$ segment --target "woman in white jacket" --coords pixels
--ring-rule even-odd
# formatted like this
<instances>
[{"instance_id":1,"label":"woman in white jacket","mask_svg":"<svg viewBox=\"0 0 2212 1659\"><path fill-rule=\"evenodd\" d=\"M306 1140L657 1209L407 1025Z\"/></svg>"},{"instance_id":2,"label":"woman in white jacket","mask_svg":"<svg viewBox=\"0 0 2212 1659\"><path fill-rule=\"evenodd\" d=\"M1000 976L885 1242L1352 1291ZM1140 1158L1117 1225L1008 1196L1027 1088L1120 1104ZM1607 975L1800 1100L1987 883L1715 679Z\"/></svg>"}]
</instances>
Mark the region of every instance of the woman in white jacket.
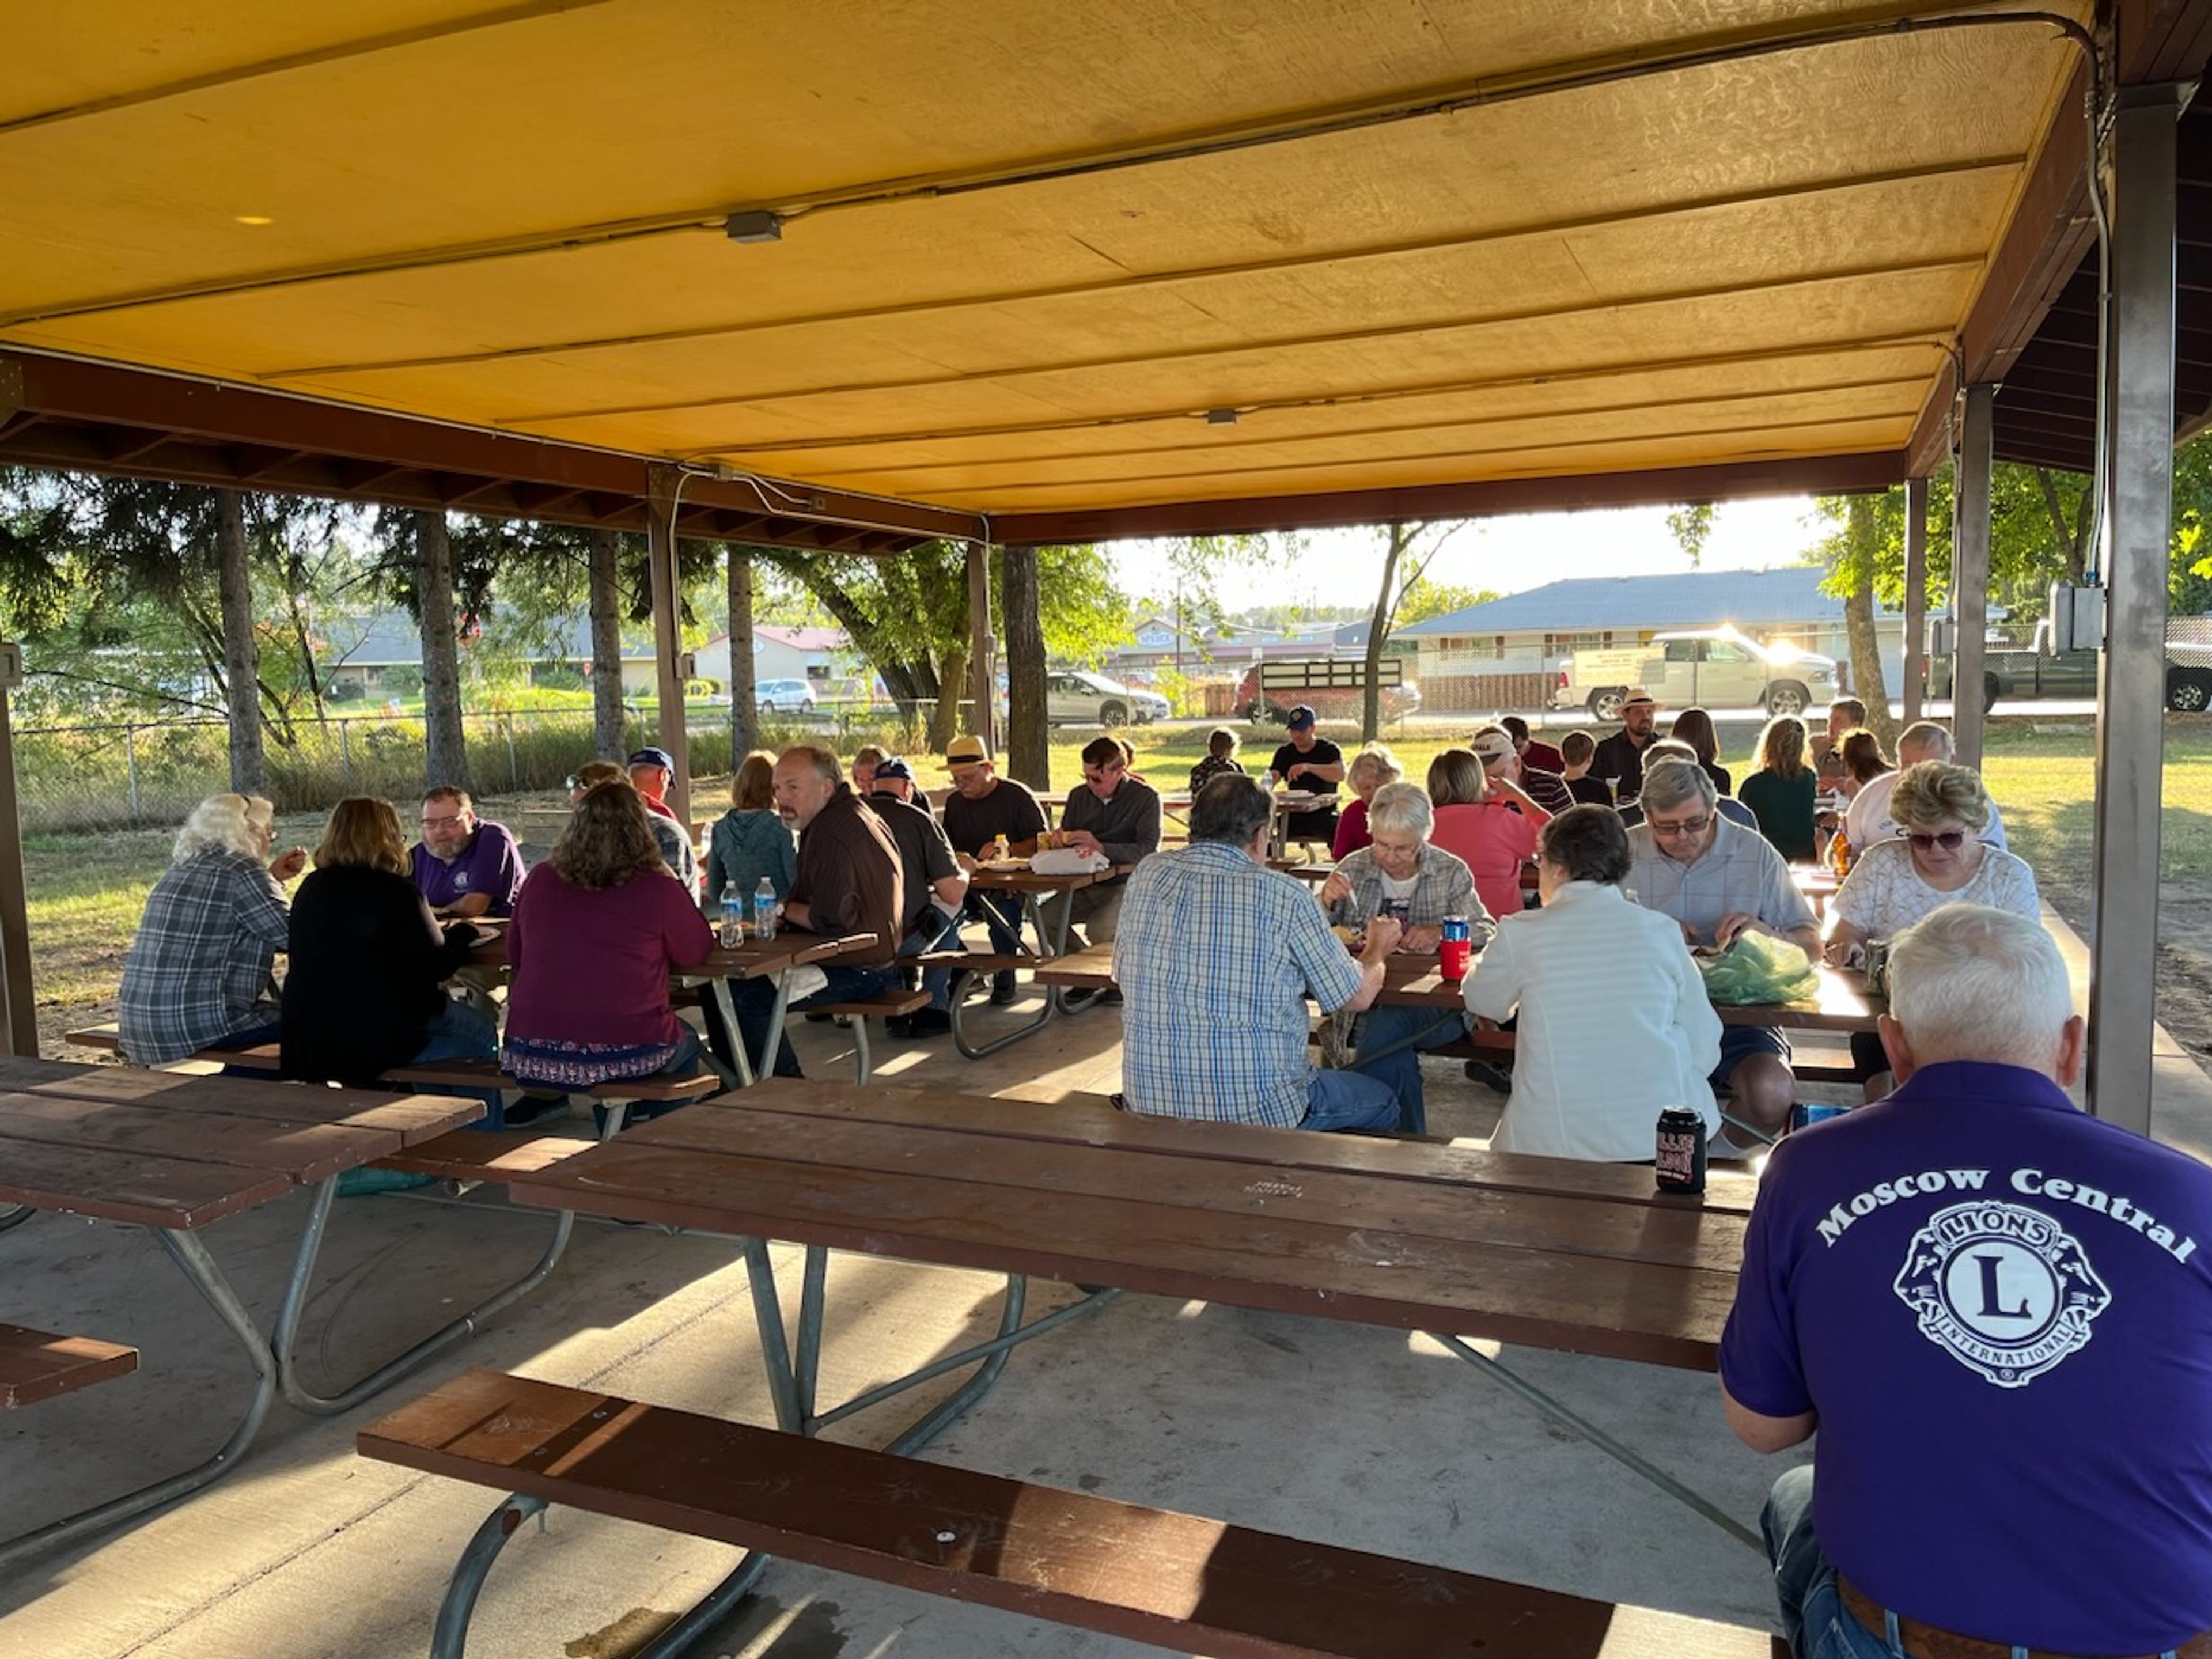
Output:
<instances>
[{"instance_id":1,"label":"woman in white jacket","mask_svg":"<svg viewBox=\"0 0 2212 1659\"><path fill-rule=\"evenodd\" d=\"M1645 1162L1653 1157L1656 1118L1668 1106L1698 1111L1711 1135L1721 1122L1708 1078L1719 1063L1721 1026L1677 921L1637 903L1621 887L1632 866L1626 836L1616 811L1585 804L1560 813L1542 828L1538 869L1542 908L1504 917L1464 983L1465 1005L1475 1016L1501 1021L1518 1010L1512 1096L1492 1149L1607 1162Z\"/></svg>"}]
</instances>

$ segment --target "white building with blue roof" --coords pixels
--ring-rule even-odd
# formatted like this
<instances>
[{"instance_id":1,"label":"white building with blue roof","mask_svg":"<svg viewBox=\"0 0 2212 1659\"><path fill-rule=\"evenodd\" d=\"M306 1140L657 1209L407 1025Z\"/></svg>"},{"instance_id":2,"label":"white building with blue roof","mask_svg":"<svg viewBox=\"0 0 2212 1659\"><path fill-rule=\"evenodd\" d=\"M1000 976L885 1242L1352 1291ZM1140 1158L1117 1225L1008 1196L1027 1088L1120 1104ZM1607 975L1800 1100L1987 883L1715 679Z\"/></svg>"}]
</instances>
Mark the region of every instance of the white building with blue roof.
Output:
<instances>
[{"instance_id":1,"label":"white building with blue roof","mask_svg":"<svg viewBox=\"0 0 2212 1659\"><path fill-rule=\"evenodd\" d=\"M1762 570L1723 570L1556 581L1397 629L1393 637L1418 646L1416 677L1429 710L1545 709L1559 672L1559 661L1577 650L1643 645L1660 633L1732 625L1762 643L1785 643L1848 663L1843 599L1821 591L1826 572L1817 566ZM1876 623L1887 687L1893 696L1900 686L1903 618L1895 611L1878 611Z\"/></svg>"}]
</instances>

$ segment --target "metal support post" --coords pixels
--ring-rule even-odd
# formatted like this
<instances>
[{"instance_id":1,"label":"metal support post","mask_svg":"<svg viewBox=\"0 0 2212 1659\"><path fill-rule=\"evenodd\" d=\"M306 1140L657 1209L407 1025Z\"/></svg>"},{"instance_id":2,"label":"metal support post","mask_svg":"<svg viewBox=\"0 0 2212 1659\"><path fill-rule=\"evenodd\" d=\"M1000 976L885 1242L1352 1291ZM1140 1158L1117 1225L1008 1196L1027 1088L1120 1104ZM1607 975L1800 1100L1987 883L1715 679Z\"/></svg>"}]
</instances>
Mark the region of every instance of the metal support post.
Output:
<instances>
[{"instance_id":1,"label":"metal support post","mask_svg":"<svg viewBox=\"0 0 2212 1659\"><path fill-rule=\"evenodd\" d=\"M131 820L134 828L141 827L142 822L141 792L135 741L135 726L126 723L124 729Z\"/></svg>"},{"instance_id":2,"label":"metal support post","mask_svg":"<svg viewBox=\"0 0 2212 1659\"><path fill-rule=\"evenodd\" d=\"M1957 763L1979 770L1983 763L1986 713L1984 679L1990 579L1994 385L1984 384L1967 387L1955 477L1956 520L1951 600L1954 621L1952 692L1954 706L1953 725Z\"/></svg>"},{"instance_id":3,"label":"metal support post","mask_svg":"<svg viewBox=\"0 0 2212 1659\"><path fill-rule=\"evenodd\" d=\"M2112 143L2112 270L2106 637L2100 672L2087 1095L2093 1112L2143 1133L2149 1133L2158 933L2165 657L2172 470L2176 334L2177 127L2186 89L2166 85L2123 88Z\"/></svg>"},{"instance_id":4,"label":"metal support post","mask_svg":"<svg viewBox=\"0 0 2212 1659\"><path fill-rule=\"evenodd\" d=\"M355 793L355 785L349 750L349 719L341 719L337 722L340 741L342 771L344 788L349 794Z\"/></svg>"},{"instance_id":5,"label":"metal support post","mask_svg":"<svg viewBox=\"0 0 2212 1659\"><path fill-rule=\"evenodd\" d=\"M13 738L6 685L0 683L0 1020L4 1020L4 1039L9 1054L35 1058L39 1054L34 979L31 957Z\"/></svg>"},{"instance_id":6,"label":"metal support post","mask_svg":"<svg viewBox=\"0 0 2212 1659\"><path fill-rule=\"evenodd\" d=\"M1927 525L1929 481L1923 477L1906 479L1905 497L1902 718L1906 726L1923 719L1927 659L1926 645Z\"/></svg>"},{"instance_id":7,"label":"metal support post","mask_svg":"<svg viewBox=\"0 0 2212 1659\"><path fill-rule=\"evenodd\" d=\"M690 832L690 773L684 683L681 671L680 604L681 585L678 562L677 519L684 474L676 466L657 464L648 466L648 559L659 705L659 746L665 750L675 763L666 801L687 835Z\"/></svg>"}]
</instances>

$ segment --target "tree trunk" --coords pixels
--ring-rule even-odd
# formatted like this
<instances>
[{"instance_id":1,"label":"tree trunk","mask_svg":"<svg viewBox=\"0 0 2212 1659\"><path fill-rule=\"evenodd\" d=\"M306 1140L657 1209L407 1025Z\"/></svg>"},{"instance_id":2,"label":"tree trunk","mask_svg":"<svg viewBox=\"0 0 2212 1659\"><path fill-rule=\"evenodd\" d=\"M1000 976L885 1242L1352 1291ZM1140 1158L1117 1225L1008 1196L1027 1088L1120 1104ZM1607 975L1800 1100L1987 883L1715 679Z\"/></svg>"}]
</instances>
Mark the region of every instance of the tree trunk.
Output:
<instances>
[{"instance_id":1,"label":"tree trunk","mask_svg":"<svg viewBox=\"0 0 2212 1659\"><path fill-rule=\"evenodd\" d=\"M459 657L453 604L452 553L447 522L442 512L416 513L417 592L419 599L426 737L426 786L469 787L460 690Z\"/></svg>"},{"instance_id":2,"label":"tree trunk","mask_svg":"<svg viewBox=\"0 0 2212 1659\"><path fill-rule=\"evenodd\" d=\"M1362 744L1372 744L1379 736L1381 709L1379 666L1395 606L1395 587L1399 568L1412 532L1403 522L1395 522L1387 526L1388 541L1385 562L1365 649L1362 725Z\"/></svg>"},{"instance_id":3,"label":"tree trunk","mask_svg":"<svg viewBox=\"0 0 2212 1659\"><path fill-rule=\"evenodd\" d=\"M1007 545L1002 550L1001 597L1010 701L1006 758L1011 776L1042 793L1051 789L1047 698L1047 659L1041 623L1039 558L1035 547Z\"/></svg>"},{"instance_id":4,"label":"tree trunk","mask_svg":"<svg viewBox=\"0 0 2212 1659\"><path fill-rule=\"evenodd\" d=\"M730 671L727 689L732 708L732 769L733 773L759 741L754 637L752 562L749 550L732 543L727 549L726 576Z\"/></svg>"},{"instance_id":5,"label":"tree trunk","mask_svg":"<svg viewBox=\"0 0 2212 1659\"><path fill-rule=\"evenodd\" d=\"M937 698L927 734L932 753L942 756L954 737L962 734L963 692L968 678L969 654L964 648L948 653L938 672Z\"/></svg>"},{"instance_id":6,"label":"tree trunk","mask_svg":"<svg viewBox=\"0 0 2212 1659\"><path fill-rule=\"evenodd\" d=\"M626 738L617 576L619 545L616 531L593 531L588 538L591 678L593 698L593 753L596 757L620 761L629 750Z\"/></svg>"},{"instance_id":7,"label":"tree trunk","mask_svg":"<svg viewBox=\"0 0 2212 1659\"><path fill-rule=\"evenodd\" d=\"M1850 498L1847 524L1852 561L1852 579L1844 598L1845 623L1852 670L1853 691L1867 707L1867 722L1887 753L1894 754L1899 729L1886 685L1875 623L1875 544L1878 533L1875 496L1860 494Z\"/></svg>"},{"instance_id":8,"label":"tree trunk","mask_svg":"<svg viewBox=\"0 0 2212 1659\"><path fill-rule=\"evenodd\" d=\"M238 793L257 795L265 793L265 771L260 717L258 660L241 495L236 489L216 490L216 532L232 791Z\"/></svg>"}]
</instances>

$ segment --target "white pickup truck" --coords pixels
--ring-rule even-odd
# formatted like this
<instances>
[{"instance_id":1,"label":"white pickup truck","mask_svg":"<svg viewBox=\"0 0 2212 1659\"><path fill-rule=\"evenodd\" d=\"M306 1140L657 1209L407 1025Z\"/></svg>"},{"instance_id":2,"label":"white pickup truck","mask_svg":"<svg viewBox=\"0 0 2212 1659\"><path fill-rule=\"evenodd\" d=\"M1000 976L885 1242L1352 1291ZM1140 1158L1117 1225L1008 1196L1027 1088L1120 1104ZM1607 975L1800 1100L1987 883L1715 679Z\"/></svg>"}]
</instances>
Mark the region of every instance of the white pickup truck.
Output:
<instances>
[{"instance_id":1,"label":"white pickup truck","mask_svg":"<svg viewBox=\"0 0 2212 1659\"><path fill-rule=\"evenodd\" d=\"M1585 707L1601 721L1618 718L1621 700L1631 687L1642 687L1666 706L1730 708L1759 706L1773 715L1801 714L1811 706L1826 704L1839 694L1835 660L1788 647L1764 647L1734 628L1657 633L1646 646L1580 651L1562 661L1552 702L1555 708Z\"/></svg>"}]
</instances>

